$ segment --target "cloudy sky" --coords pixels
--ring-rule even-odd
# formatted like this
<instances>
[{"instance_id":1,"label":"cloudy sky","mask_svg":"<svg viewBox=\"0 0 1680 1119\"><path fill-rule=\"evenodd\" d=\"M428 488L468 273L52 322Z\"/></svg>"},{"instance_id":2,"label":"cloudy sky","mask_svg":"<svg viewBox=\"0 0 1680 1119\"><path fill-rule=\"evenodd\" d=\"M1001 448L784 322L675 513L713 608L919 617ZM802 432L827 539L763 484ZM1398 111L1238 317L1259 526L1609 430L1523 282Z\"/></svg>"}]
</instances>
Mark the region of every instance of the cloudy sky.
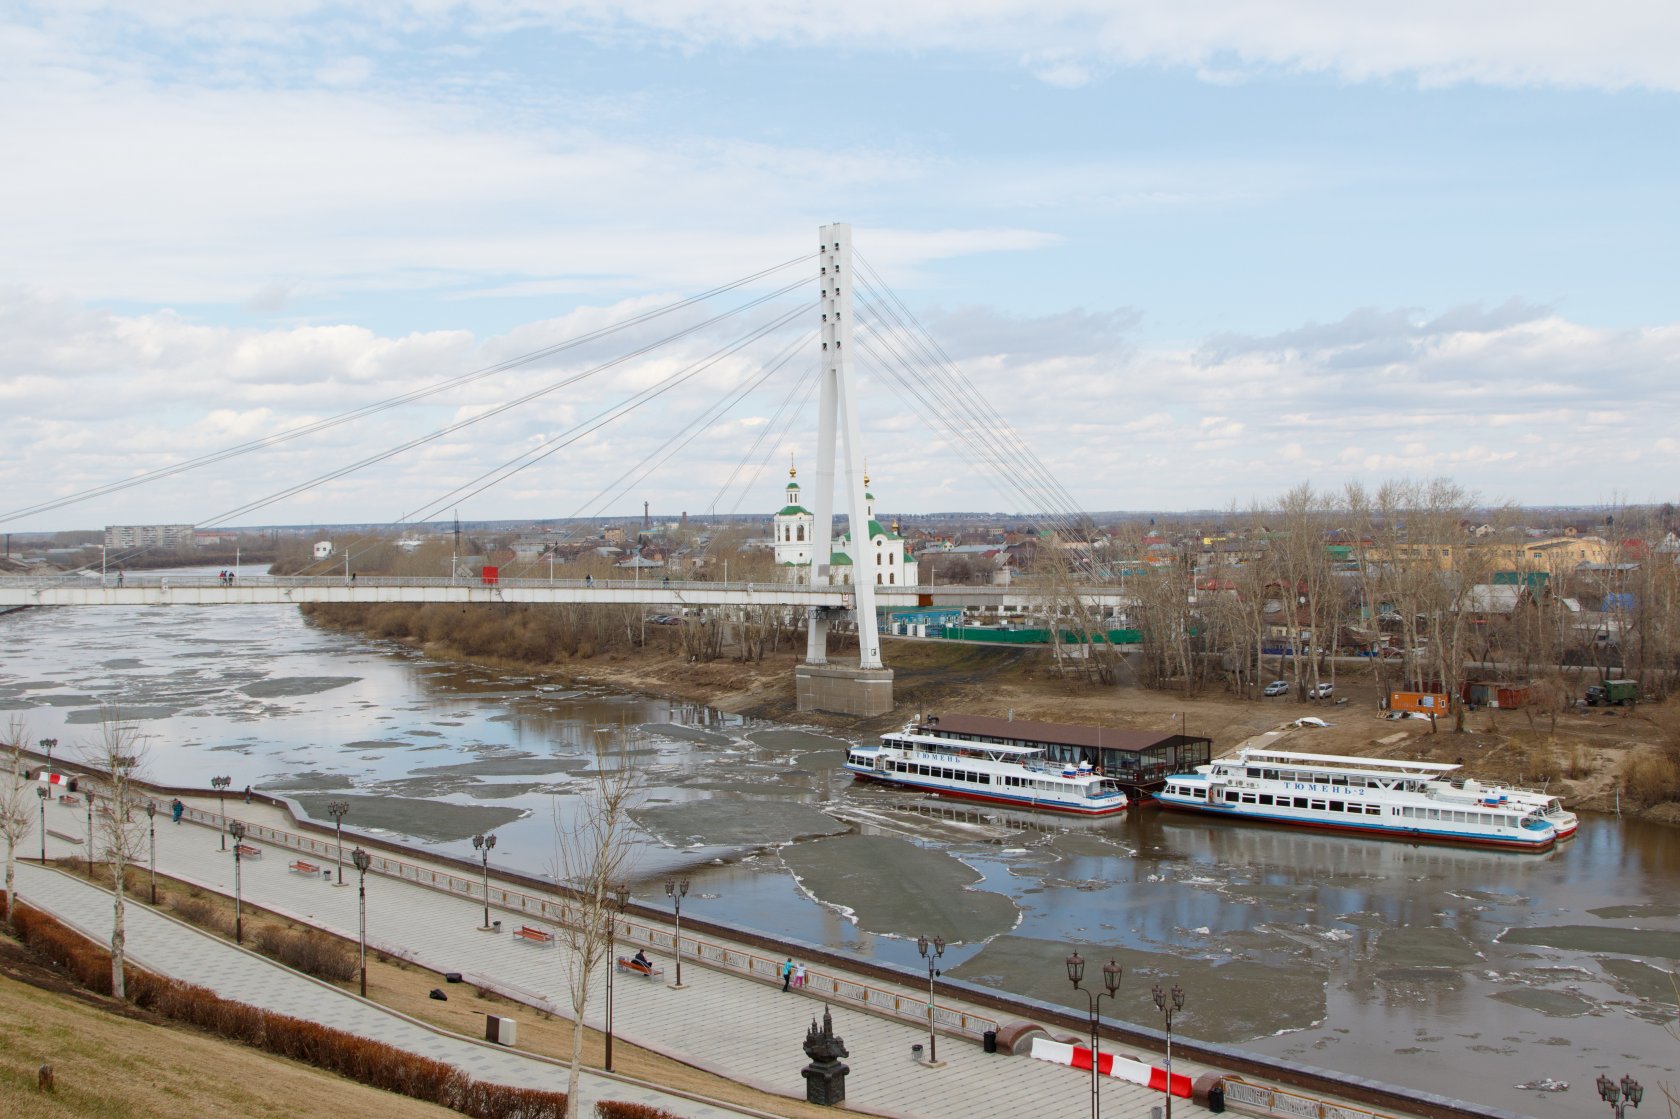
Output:
<instances>
[{"instance_id":1,"label":"cloudy sky","mask_svg":"<svg viewBox=\"0 0 1680 1119\"><path fill-rule=\"evenodd\" d=\"M815 265L796 265L716 300L266 449L54 510L18 512L464 376L811 253L822 222L852 222L859 252L896 296L1084 509L1192 509L1270 498L1295 484L1447 475L1488 499L1542 504L1673 500L1680 471L1680 221L1680 7L1666 0L1425 0L1381 7L1328 0L853 0L838 4L655 0L199 0L0 4L0 416L0 513L12 532L140 521L274 523L389 521L456 508L468 519L771 507L790 456L810 458L811 282L773 296ZM875 490L888 510L1019 509L1025 500L943 432L885 368L863 364L863 422ZM694 375L613 423L595 418L683 371ZM792 313L791 323L737 349L731 344ZM578 377L681 330L676 341ZM504 462L525 468L488 489Z\"/></svg>"}]
</instances>

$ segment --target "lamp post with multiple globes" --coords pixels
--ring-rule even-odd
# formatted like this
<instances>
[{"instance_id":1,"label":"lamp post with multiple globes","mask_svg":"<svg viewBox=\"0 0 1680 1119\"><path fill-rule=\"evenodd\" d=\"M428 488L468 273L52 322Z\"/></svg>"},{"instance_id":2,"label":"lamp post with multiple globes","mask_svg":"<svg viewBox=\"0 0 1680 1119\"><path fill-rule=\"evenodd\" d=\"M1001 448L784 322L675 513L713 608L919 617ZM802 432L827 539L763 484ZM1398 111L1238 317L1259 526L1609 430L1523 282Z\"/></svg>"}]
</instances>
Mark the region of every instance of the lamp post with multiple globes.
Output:
<instances>
[{"instance_id":1,"label":"lamp post with multiple globes","mask_svg":"<svg viewBox=\"0 0 1680 1119\"><path fill-rule=\"evenodd\" d=\"M488 866L488 858L497 841L495 834L476 834L472 837L473 847L481 853L483 894L484 898L484 918L482 930L492 929L490 914Z\"/></svg>"},{"instance_id":2,"label":"lamp post with multiple globes","mask_svg":"<svg viewBox=\"0 0 1680 1119\"><path fill-rule=\"evenodd\" d=\"M1165 1119L1171 1119L1172 1105L1172 1082L1171 1063L1173 1022L1176 1015L1185 1005L1185 996L1181 987L1175 984L1168 993L1157 983L1153 988L1152 994L1154 1003L1164 1016L1166 1031L1165 1066L1166 1080Z\"/></svg>"},{"instance_id":3,"label":"lamp post with multiple globes","mask_svg":"<svg viewBox=\"0 0 1680 1119\"><path fill-rule=\"evenodd\" d=\"M1103 991L1088 990L1082 986L1085 962L1077 951L1066 958L1066 973L1075 990L1087 996L1091 1050L1091 1119L1100 1119L1100 1002L1105 997L1112 999L1116 996L1124 971L1112 958L1102 967Z\"/></svg>"},{"instance_id":4,"label":"lamp post with multiple globes","mask_svg":"<svg viewBox=\"0 0 1680 1119\"><path fill-rule=\"evenodd\" d=\"M247 830L243 822L236 820L228 823L228 831L234 836L236 921L236 944L242 944L242 914L241 863L242 842Z\"/></svg>"},{"instance_id":5,"label":"lamp post with multiple globes","mask_svg":"<svg viewBox=\"0 0 1680 1119\"><path fill-rule=\"evenodd\" d=\"M673 900L675 911L675 934L674 939L676 979L673 989L684 989L682 978L681 914L681 901L689 892L690 882L685 878L680 880L667 880L665 885L667 896Z\"/></svg>"},{"instance_id":6,"label":"lamp post with multiple globes","mask_svg":"<svg viewBox=\"0 0 1680 1119\"><path fill-rule=\"evenodd\" d=\"M360 950L360 994L365 998L367 994L366 943L366 873L371 863L371 855L358 846L352 853L353 864L359 873L359 900L360 922L359 942Z\"/></svg>"},{"instance_id":7,"label":"lamp post with multiple globes","mask_svg":"<svg viewBox=\"0 0 1680 1119\"><path fill-rule=\"evenodd\" d=\"M946 944L941 936L935 936L931 940L924 935L917 937L918 952L925 959L928 976L928 989L927 1016L929 1035L928 1063L930 1067L938 1067L936 1043L935 1014L935 979L939 972L937 961L943 954Z\"/></svg>"}]
</instances>

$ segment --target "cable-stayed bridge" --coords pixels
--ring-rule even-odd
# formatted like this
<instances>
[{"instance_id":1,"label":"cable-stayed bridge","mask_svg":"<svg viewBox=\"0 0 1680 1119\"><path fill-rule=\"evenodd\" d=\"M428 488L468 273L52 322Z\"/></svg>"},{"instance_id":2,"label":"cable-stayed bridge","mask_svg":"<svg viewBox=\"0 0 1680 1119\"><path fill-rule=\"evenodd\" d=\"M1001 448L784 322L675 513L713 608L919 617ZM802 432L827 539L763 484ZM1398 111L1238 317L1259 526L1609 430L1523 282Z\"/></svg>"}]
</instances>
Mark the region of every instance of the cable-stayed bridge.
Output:
<instances>
[{"instance_id":1,"label":"cable-stayed bridge","mask_svg":"<svg viewBox=\"0 0 1680 1119\"><path fill-rule=\"evenodd\" d=\"M278 605L309 603L482 603L634 605L700 608L739 606L777 606L852 611L855 607L855 590L848 585L816 585L780 582L713 582L689 580L498 578L493 582L466 579L366 576L248 576L229 581L216 577L124 573L120 581L114 574L0 577L0 606L159 606ZM946 585L875 587L876 605L889 610L935 607L971 607L993 612L1033 601L1036 593L1023 587ZM1080 592L1092 605L1113 609L1129 601L1118 587L1091 587Z\"/></svg>"},{"instance_id":2,"label":"cable-stayed bridge","mask_svg":"<svg viewBox=\"0 0 1680 1119\"><path fill-rule=\"evenodd\" d=\"M11 524L70 506L223 464L469 388L506 396L504 374L555 361L587 361L586 366L487 406L469 399L451 422L193 522L195 527L229 528L268 508L437 443L479 423L590 383L594 389L669 345L695 345L726 326L737 335L685 362L650 359L659 376L629 378L641 388L533 442L520 443L517 453L427 499L389 522L387 534L428 522L570 449L587 450L591 437L671 393L693 392L722 370L745 370L727 389L700 394L696 407L676 409L687 422L576 509L569 519L603 518L652 475L705 435L802 353L816 352L815 370L793 381L721 487L712 511L738 486L733 513L812 398L818 403L810 558L785 581L759 583L535 578L527 568L504 571L493 581L352 574L352 559L383 541L374 533L294 576L228 579L132 574L122 570L133 553L103 554L100 569L57 578L0 577L0 606L110 606L416 602L668 605L688 608L774 606L806 610L808 643L799 678L800 706L874 715L891 708L891 671L882 663L876 609L940 605L993 606L1023 595L1009 588L892 586L871 578L858 547L848 573L829 553L838 513L867 545L872 521L855 363L866 365L942 440L1063 541L1089 539L1090 519L874 269L854 253L848 224L821 226L818 251L505 361L267 436L10 511L0 511L0 524ZM860 655L856 668L827 663L829 621L846 614L855 617ZM1118 590L1086 585L1073 573L1064 590L1086 606L1119 605ZM727 297L745 301L700 318L701 309ZM608 343L627 347L601 361L587 358ZM673 324L663 337L641 340L655 327Z\"/></svg>"}]
</instances>

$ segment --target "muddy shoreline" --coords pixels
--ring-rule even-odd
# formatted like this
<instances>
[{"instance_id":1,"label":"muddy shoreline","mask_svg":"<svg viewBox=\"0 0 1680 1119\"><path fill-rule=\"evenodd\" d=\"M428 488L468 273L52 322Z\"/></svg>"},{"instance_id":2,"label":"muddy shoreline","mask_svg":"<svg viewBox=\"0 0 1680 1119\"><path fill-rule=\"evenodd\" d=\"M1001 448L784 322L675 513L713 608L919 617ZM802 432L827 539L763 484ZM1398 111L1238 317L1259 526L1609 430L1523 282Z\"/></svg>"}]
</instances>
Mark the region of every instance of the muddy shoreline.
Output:
<instances>
[{"instance_id":1,"label":"muddy shoreline","mask_svg":"<svg viewBox=\"0 0 1680 1119\"><path fill-rule=\"evenodd\" d=\"M884 659L895 671L895 710L886 716L863 718L797 710L793 676L803 648L771 650L758 661L690 661L671 634L657 630L643 647L539 664L511 658L464 655L447 641L378 636L342 619L305 614L314 625L405 645L431 658L544 677L567 686L591 686L698 704L743 717L812 726L862 740L895 728L918 714L948 710L1033 719L1186 732L1211 737L1216 755L1306 714L1322 717L1332 726L1291 730L1274 748L1461 763L1467 776L1532 786L1544 784L1577 810L1615 812L1680 827L1680 801L1640 806L1619 795L1624 768L1636 757L1658 757L1666 751L1666 711L1660 708L1591 710L1559 716L1555 733L1545 719L1528 720L1521 712L1475 711L1463 733L1432 729L1423 721L1382 719L1374 683L1367 674L1344 674L1337 683L1341 704L1314 705L1283 698L1253 701L1211 691L1195 695L1145 689L1132 681L1105 687L1058 675L1045 650L944 644L940 642L883 638Z\"/></svg>"}]
</instances>

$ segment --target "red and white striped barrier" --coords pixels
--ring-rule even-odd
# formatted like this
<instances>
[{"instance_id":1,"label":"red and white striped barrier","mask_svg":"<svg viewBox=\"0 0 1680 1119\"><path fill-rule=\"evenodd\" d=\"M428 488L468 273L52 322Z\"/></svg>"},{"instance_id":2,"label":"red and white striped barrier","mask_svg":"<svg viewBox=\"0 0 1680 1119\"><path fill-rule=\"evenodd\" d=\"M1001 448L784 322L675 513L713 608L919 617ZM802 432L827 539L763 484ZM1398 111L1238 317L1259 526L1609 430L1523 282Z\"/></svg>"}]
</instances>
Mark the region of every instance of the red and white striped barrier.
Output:
<instances>
[{"instance_id":1,"label":"red and white striped barrier","mask_svg":"<svg viewBox=\"0 0 1680 1119\"><path fill-rule=\"evenodd\" d=\"M1101 1054L1098 1071L1102 1074L1145 1086L1156 1091L1166 1091L1169 1081L1168 1075L1164 1070L1133 1060L1108 1054ZM1092 1067L1092 1051L1087 1048L1042 1038L1034 1038L1031 1054L1033 1058L1087 1070ZM1192 1078L1183 1074L1173 1074L1170 1078L1172 1095L1182 1098L1190 1098L1192 1094Z\"/></svg>"},{"instance_id":2,"label":"red and white striped barrier","mask_svg":"<svg viewBox=\"0 0 1680 1119\"><path fill-rule=\"evenodd\" d=\"M43 770L38 779L40 783L51 785L71 785L75 779L67 775Z\"/></svg>"}]
</instances>

